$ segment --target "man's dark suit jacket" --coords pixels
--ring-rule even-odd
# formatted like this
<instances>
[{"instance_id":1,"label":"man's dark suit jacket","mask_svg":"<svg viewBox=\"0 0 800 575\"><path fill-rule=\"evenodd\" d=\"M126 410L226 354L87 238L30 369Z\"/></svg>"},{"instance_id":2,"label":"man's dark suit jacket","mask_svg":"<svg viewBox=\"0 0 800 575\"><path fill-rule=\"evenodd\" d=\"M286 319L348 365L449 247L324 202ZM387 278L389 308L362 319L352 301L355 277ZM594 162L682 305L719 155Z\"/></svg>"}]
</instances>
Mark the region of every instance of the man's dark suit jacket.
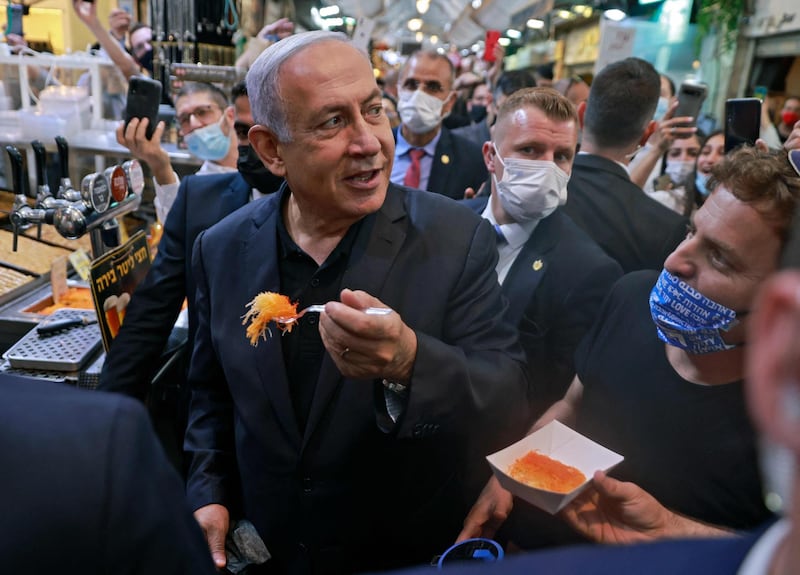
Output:
<instances>
[{"instance_id":1,"label":"man's dark suit jacket","mask_svg":"<svg viewBox=\"0 0 800 575\"><path fill-rule=\"evenodd\" d=\"M446 128L442 127L440 139L437 143L427 187L428 191L444 195L454 199L460 200L464 198L465 190L470 187L477 191L488 175L483 159L481 146L465 138L454 134ZM397 133L395 129L395 139Z\"/></svg>"},{"instance_id":2,"label":"man's dark suit jacket","mask_svg":"<svg viewBox=\"0 0 800 575\"><path fill-rule=\"evenodd\" d=\"M214 570L206 543L186 504L182 483L167 461L151 427L144 407L130 399L117 395L77 390L68 386L4 375L0 375L0 485L6 495L0 515L0 548L4 573L112 574L213 574Z\"/></svg>"},{"instance_id":3,"label":"man's dark suit jacket","mask_svg":"<svg viewBox=\"0 0 800 575\"><path fill-rule=\"evenodd\" d=\"M601 545L570 547L563 547L553 550L510 556L499 562L489 565L476 562L449 565L445 572L454 575L471 575L477 573L490 575L736 575L747 554L755 544L763 531L738 537L680 540L673 540L647 544L623 545ZM401 573L419 575L430 572L430 566Z\"/></svg>"},{"instance_id":4,"label":"man's dark suit jacket","mask_svg":"<svg viewBox=\"0 0 800 575\"><path fill-rule=\"evenodd\" d=\"M567 215L621 265L625 273L645 269L661 270L666 258L686 236L688 220L649 197L631 181L625 169L614 161L592 154L577 154L568 186L568 198L565 208Z\"/></svg>"},{"instance_id":5,"label":"man's dark suit jacket","mask_svg":"<svg viewBox=\"0 0 800 575\"><path fill-rule=\"evenodd\" d=\"M541 220L513 263L502 285L502 291L509 301L508 317L512 324L518 326L521 344L526 355L527 367L533 391L531 399L534 419L563 396L575 375L574 352L585 333L591 328L605 298L612 286L622 275L621 267L565 215L561 207L547 217ZM484 197L464 201L478 213L482 213L489 199Z\"/></svg>"},{"instance_id":6,"label":"man's dark suit jacket","mask_svg":"<svg viewBox=\"0 0 800 575\"><path fill-rule=\"evenodd\" d=\"M488 119L486 118L477 123L472 123L466 126L452 129L451 133L469 140L481 146L487 141L491 141L491 135L490 128L488 124Z\"/></svg>"},{"instance_id":7,"label":"man's dark suit jacket","mask_svg":"<svg viewBox=\"0 0 800 575\"><path fill-rule=\"evenodd\" d=\"M494 270L497 258L492 227L466 207L435 194L390 185L382 208L366 218L352 249L341 287L365 290L395 310L416 333L418 347L407 399L396 424L386 415L385 389L380 381L344 379L328 354L324 355L305 430L302 434L294 417L279 331L253 348L241 323L246 304L262 291L280 292L277 227L283 193L249 205L199 236L194 248L193 266L197 287L198 328L189 378L193 396L185 446L192 459L188 482L189 503L194 509L212 503L234 504L241 493L245 516L256 525L282 572L352 572L426 562L456 539L469 504L460 492L463 452L474 439L496 449L520 434L527 424L527 382L514 328L504 320L504 304Z\"/></svg>"},{"instance_id":8,"label":"man's dark suit jacket","mask_svg":"<svg viewBox=\"0 0 800 575\"><path fill-rule=\"evenodd\" d=\"M108 354L100 380L99 389L124 393L143 400L147 393L149 385L160 363L160 358L185 297L189 305L189 339L190 351L196 326L194 299L195 284L191 272L191 256L193 243L198 234L248 202L252 189L237 172L222 174L189 176L182 179L176 199L167 218L156 257L146 277L135 291L126 312L125 321Z\"/></svg>"}]
</instances>

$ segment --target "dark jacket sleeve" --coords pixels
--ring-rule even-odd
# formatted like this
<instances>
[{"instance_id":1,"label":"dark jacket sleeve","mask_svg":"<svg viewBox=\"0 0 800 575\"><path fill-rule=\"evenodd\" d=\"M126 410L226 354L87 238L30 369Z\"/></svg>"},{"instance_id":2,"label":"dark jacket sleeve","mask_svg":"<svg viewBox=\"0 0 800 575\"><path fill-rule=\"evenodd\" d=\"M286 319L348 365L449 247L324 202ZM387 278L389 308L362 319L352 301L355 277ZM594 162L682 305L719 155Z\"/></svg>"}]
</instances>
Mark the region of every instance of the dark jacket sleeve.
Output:
<instances>
[{"instance_id":1,"label":"dark jacket sleeve","mask_svg":"<svg viewBox=\"0 0 800 575\"><path fill-rule=\"evenodd\" d=\"M108 452L96 455L106 459L106 528L103 532L106 572L119 575L148 574L152 573L198 575L215 573L208 548L198 525L188 508L180 479L167 460L149 422L147 414L143 407L129 400L119 402L112 421L107 447Z\"/></svg>"},{"instance_id":2,"label":"dark jacket sleeve","mask_svg":"<svg viewBox=\"0 0 800 575\"><path fill-rule=\"evenodd\" d=\"M134 292L126 312L125 321L113 343L106 359L98 388L103 390L119 392L144 400L151 382L160 363L159 358L165 347L186 295L186 252L192 247L186 245L187 184L192 178L186 178L181 183L178 194L165 224L157 255L147 275Z\"/></svg>"}]
</instances>

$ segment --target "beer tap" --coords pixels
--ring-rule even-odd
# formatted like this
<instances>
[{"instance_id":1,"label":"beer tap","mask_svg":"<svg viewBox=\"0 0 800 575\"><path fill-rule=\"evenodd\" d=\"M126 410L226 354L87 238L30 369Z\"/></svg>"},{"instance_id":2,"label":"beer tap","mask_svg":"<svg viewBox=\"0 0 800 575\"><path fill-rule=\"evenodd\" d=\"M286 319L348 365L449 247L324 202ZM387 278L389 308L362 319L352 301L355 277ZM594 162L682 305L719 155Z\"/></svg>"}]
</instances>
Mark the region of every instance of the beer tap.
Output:
<instances>
[{"instance_id":1,"label":"beer tap","mask_svg":"<svg viewBox=\"0 0 800 575\"><path fill-rule=\"evenodd\" d=\"M67 206L69 201L55 198L51 193L47 179L46 164L47 155L43 144L39 140L35 140L30 143L34 153L36 166L37 184L36 207L48 209Z\"/></svg>"},{"instance_id":2,"label":"beer tap","mask_svg":"<svg viewBox=\"0 0 800 575\"><path fill-rule=\"evenodd\" d=\"M80 202L82 198L79 190L74 190L69 176L68 147L66 139L60 135L55 138L59 155L59 163L61 176L58 194L58 198L73 202Z\"/></svg>"},{"instance_id":3,"label":"beer tap","mask_svg":"<svg viewBox=\"0 0 800 575\"><path fill-rule=\"evenodd\" d=\"M22 156L16 147L10 145L6 147L12 168L12 176L15 193L15 199L10 216L13 229L13 239L12 250L16 252L18 244L19 231L34 222L40 226L43 223L54 223L54 214L52 210L31 207L24 192L24 173Z\"/></svg>"}]
</instances>

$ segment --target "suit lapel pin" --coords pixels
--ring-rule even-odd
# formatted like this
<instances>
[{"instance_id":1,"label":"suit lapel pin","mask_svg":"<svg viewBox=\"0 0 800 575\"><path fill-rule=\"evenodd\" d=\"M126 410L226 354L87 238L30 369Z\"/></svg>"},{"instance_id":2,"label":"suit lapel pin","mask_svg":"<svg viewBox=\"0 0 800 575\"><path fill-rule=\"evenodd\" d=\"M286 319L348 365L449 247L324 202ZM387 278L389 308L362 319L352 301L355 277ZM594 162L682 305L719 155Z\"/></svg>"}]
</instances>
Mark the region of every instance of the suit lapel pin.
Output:
<instances>
[{"instance_id":1,"label":"suit lapel pin","mask_svg":"<svg viewBox=\"0 0 800 575\"><path fill-rule=\"evenodd\" d=\"M450 163L450 159L448 155L447 154L443 154L441 157L441 163L445 165L449 164Z\"/></svg>"},{"instance_id":2,"label":"suit lapel pin","mask_svg":"<svg viewBox=\"0 0 800 575\"><path fill-rule=\"evenodd\" d=\"M532 269L535 271L539 271L543 268L543 263L541 259L538 259L532 263Z\"/></svg>"}]
</instances>

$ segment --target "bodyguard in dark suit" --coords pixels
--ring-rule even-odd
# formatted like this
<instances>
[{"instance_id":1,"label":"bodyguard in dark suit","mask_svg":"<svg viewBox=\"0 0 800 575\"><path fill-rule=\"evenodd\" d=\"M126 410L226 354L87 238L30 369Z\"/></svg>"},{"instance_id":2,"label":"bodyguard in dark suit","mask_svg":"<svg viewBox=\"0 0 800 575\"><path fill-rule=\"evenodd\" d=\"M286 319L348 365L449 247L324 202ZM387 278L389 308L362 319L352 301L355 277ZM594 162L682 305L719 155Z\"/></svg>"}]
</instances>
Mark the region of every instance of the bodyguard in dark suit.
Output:
<instances>
[{"instance_id":1,"label":"bodyguard in dark suit","mask_svg":"<svg viewBox=\"0 0 800 575\"><path fill-rule=\"evenodd\" d=\"M588 101L580 104L577 110L583 125L582 151L576 159L568 188L570 197L565 207L566 213L613 258L618 261L626 273L643 269L660 270L666 258L685 237L688 220L649 197L637 186L631 182L625 167L638 146L646 142L656 125L652 119L660 91L660 76L650 64L637 58L628 58L605 67L593 81Z\"/></svg>"},{"instance_id":2,"label":"bodyguard in dark suit","mask_svg":"<svg viewBox=\"0 0 800 575\"><path fill-rule=\"evenodd\" d=\"M573 356L579 342L592 325L603 300L613 284L622 274L622 269L557 207L567 198L566 189L549 190L546 180L525 179L523 170L530 170L532 175L555 164L567 177L571 170L577 133L577 115L571 104L556 92L548 89L529 88L518 91L507 99L498 116L494 141L484 144L484 160L492 178L488 184L492 195L465 202L499 228L503 240L498 243L500 258L498 272L503 292L509 301L508 318L518 327L531 381L535 383L535 392L531 399L535 418L564 395L575 374ZM503 162L510 158L514 164L506 176ZM566 186L566 179L559 179L559 183Z\"/></svg>"},{"instance_id":3,"label":"bodyguard in dark suit","mask_svg":"<svg viewBox=\"0 0 800 575\"><path fill-rule=\"evenodd\" d=\"M391 178L392 183L430 191L456 199L463 199L466 188L478 189L487 175L481 156L481 145L453 133L442 125L442 120L451 110L456 99L456 93L452 88L454 80L454 72L452 64L446 56L437 53L423 51L411 55L401 71L398 86L398 112L402 121L396 133L397 142Z\"/></svg>"},{"instance_id":4,"label":"bodyguard in dark suit","mask_svg":"<svg viewBox=\"0 0 800 575\"><path fill-rule=\"evenodd\" d=\"M197 237L192 265L197 283L198 332L190 370L192 402L185 446L192 459L187 492L219 566L225 563L219 549L231 515L241 513L253 522L273 556L273 568L282 573L343 573L426 562L456 536L464 513L460 489L464 452L473 438L498 446L527 423L527 385L513 328L503 320L504 306L494 272L496 258L491 227L466 208L437 195L389 185L394 143L368 59L337 33L309 32L285 39L264 51L246 77L256 126L249 131L252 145L269 169L288 181L280 194L249 205ZM255 348L246 337L242 319L250 300L263 291L281 292L302 307L325 302L323 313L307 313L282 336L275 324ZM368 307L389 307L389 315L368 315Z\"/></svg>"},{"instance_id":5,"label":"bodyguard in dark suit","mask_svg":"<svg viewBox=\"0 0 800 575\"><path fill-rule=\"evenodd\" d=\"M0 486L6 495L0 515L0 552L3 558L3 573L111 574L212 574L214 570L200 530L187 507L181 481L166 460L142 406L126 397L76 390L67 386L4 375L0 375L0 466L3 470Z\"/></svg>"},{"instance_id":6,"label":"bodyguard in dark suit","mask_svg":"<svg viewBox=\"0 0 800 575\"><path fill-rule=\"evenodd\" d=\"M469 200L498 231L498 277L510 304L507 317L518 329L533 390L530 399L532 414L536 419L565 394L575 376L574 354L582 338L591 328L612 285L622 274L620 267L565 215L560 207L567 198L566 186L575 152L578 121L575 109L568 100L550 88L527 88L510 95L501 108L493 132L494 140L484 144L484 159L491 175L491 198ZM532 529L528 506L518 505L505 525L505 536L520 541L519 528L527 538ZM482 536L483 510L479 499L464 523L459 539ZM488 471L483 465L483 473L475 473L482 487L486 482ZM499 489L497 481L491 477L484 493ZM545 522L543 529L550 531L561 526L558 522Z\"/></svg>"}]
</instances>

